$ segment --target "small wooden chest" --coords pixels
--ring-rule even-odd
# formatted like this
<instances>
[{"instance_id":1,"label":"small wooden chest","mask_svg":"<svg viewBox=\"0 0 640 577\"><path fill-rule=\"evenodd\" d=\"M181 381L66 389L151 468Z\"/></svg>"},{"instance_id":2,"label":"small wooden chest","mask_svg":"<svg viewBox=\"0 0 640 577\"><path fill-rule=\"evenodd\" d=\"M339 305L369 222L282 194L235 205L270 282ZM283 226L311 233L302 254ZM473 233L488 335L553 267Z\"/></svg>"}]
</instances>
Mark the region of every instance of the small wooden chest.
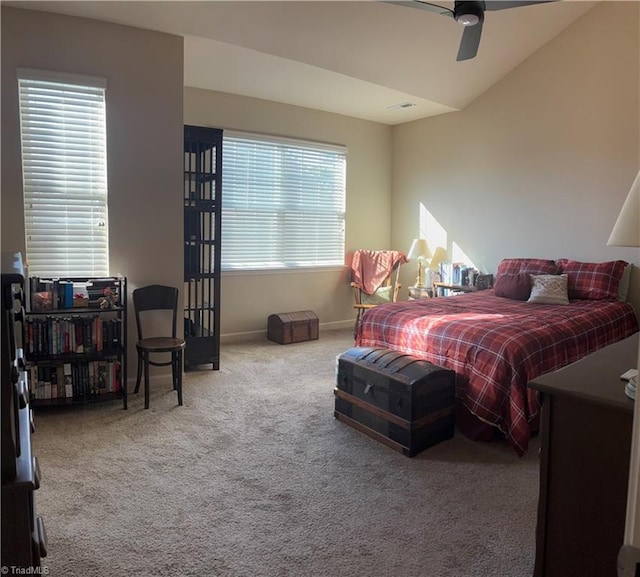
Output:
<instances>
[{"instance_id":1,"label":"small wooden chest","mask_svg":"<svg viewBox=\"0 0 640 577\"><path fill-rule=\"evenodd\" d=\"M454 433L455 373L423 360L387 349L364 347L356 347L346 351L338 358L337 385L335 389L335 417L360 431L408 456L412 457L422 450L452 437Z\"/></svg>"},{"instance_id":2,"label":"small wooden chest","mask_svg":"<svg viewBox=\"0 0 640 577\"><path fill-rule=\"evenodd\" d=\"M316 314L310 310L293 312L272 314L268 318L267 336L269 340L282 344L288 344L319 339L319 320Z\"/></svg>"}]
</instances>

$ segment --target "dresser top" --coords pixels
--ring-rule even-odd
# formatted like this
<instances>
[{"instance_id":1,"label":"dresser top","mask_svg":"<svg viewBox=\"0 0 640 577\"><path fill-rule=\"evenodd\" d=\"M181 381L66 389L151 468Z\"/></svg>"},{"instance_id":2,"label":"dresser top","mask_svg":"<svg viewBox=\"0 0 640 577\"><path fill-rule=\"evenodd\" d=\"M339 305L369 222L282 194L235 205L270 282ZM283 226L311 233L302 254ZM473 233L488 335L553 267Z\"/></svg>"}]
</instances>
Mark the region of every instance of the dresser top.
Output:
<instances>
[{"instance_id":1,"label":"dresser top","mask_svg":"<svg viewBox=\"0 0 640 577\"><path fill-rule=\"evenodd\" d=\"M588 400L618 408L626 411L633 412L635 402L626 396L624 390L626 382L620 379L621 374L631 368L637 368L639 353L639 334L637 333L630 337L599 350L563 368L536 378L528 383L529 387L547 394L571 396L583 400Z\"/></svg>"}]
</instances>

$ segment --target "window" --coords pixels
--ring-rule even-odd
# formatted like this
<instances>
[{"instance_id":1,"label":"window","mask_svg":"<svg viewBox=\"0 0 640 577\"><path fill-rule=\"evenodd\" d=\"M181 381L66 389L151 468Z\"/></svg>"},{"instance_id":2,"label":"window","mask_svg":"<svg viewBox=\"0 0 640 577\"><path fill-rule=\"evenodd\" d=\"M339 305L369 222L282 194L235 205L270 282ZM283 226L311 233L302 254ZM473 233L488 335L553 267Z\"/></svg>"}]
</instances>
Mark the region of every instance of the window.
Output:
<instances>
[{"instance_id":1,"label":"window","mask_svg":"<svg viewBox=\"0 0 640 577\"><path fill-rule=\"evenodd\" d=\"M346 151L345 147L254 135L244 135L225 132L223 143L222 240L222 270L344 266L345 177L346 167Z\"/></svg>"},{"instance_id":2,"label":"window","mask_svg":"<svg viewBox=\"0 0 640 577\"><path fill-rule=\"evenodd\" d=\"M26 242L26 256L29 267L29 274L39 276L108 276L108 249L105 86L104 80L30 70L19 70L19 90Z\"/></svg>"}]
</instances>

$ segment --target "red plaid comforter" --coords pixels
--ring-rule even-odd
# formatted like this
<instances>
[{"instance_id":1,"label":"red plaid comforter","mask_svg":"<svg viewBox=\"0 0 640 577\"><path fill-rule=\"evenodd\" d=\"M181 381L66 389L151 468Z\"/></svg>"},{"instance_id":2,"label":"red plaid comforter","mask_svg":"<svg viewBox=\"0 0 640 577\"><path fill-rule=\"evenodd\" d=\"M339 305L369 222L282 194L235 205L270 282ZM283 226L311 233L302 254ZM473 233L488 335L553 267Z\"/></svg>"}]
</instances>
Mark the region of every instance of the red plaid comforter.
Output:
<instances>
[{"instance_id":1,"label":"red plaid comforter","mask_svg":"<svg viewBox=\"0 0 640 577\"><path fill-rule=\"evenodd\" d=\"M520 456L526 451L531 432L529 424L537 418L539 408L535 391L526 387L527 381L571 363L596 350L629 336L638 330L638 323L631 305L619 302L588 300L575 300L569 305L549 305L528 303L495 296L493 289L457 296L392 303L375 307L364 314L356 336L356 346L382 347L404 352L456 371L456 396L463 405L481 420L499 428Z\"/></svg>"}]
</instances>

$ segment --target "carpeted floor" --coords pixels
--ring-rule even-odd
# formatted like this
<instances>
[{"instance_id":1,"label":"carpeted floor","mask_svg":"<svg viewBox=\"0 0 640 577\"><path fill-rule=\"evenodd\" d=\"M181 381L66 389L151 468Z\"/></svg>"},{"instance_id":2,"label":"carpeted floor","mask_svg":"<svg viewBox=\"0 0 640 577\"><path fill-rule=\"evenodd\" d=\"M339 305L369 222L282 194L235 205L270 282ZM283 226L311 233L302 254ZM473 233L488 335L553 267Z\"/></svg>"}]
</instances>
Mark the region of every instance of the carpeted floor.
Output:
<instances>
[{"instance_id":1,"label":"carpeted floor","mask_svg":"<svg viewBox=\"0 0 640 577\"><path fill-rule=\"evenodd\" d=\"M223 345L221 371L206 369L185 374L184 407L179 407L169 383L153 382L150 410L144 411L142 394L131 398L128 412L118 403L101 404L82 409L37 412L33 451L40 461L43 482L37 493L37 509L44 517L49 539L49 555L44 564L53 576L75 577L154 576L253 577L524 577L532 574L538 485L537 440L522 459L503 443L474 443L459 435L410 459L346 426L332 417L335 356L352 346L351 331L321 331L319 341L283 346L268 341Z\"/></svg>"}]
</instances>

